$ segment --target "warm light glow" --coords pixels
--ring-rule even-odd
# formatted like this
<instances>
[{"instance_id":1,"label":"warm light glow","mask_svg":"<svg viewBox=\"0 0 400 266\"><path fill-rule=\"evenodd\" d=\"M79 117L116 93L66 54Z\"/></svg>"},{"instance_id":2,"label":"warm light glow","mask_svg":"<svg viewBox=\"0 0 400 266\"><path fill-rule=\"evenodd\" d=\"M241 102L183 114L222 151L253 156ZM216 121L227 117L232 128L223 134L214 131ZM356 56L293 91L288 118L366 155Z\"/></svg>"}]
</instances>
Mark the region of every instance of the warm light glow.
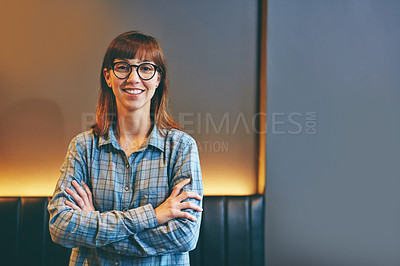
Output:
<instances>
[{"instance_id":1,"label":"warm light glow","mask_svg":"<svg viewBox=\"0 0 400 266\"><path fill-rule=\"evenodd\" d=\"M63 161L64 153L61 149L62 145L51 144L57 151L49 148L41 149L27 141L21 146L31 150L40 150L40 156L34 157L25 155L19 150L17 155L10 152L2 155L4 159L0 166L0 196L51 196L53 192L60 174L59 169ZM202 156L201 161L204 191L204 195L250 195L257 194L257 185L256 172L243 165L243 160L233 157L234 153L214 153L207 156ZM37 143L43 143L46 141L43 140ZM243 152L244 156L250 156L248 155ZM216 165L216 161L221 162ZM10 139L13 136L9 135Z\"/></svg>"},{"instance_id":2,"label":"warm light glow","mask_svg":"<svg viewBox=\"0 0 400 266\"><path fill-rule=\"evenodd\" d=\"M214 195L223 196L236 196L251 195L255 194L255 191L248 185L250 184L240 184L237 182L224 182L220 184L218 184L208 185L207 182L204 186L204 195L207 196L216 196Z\"/></svg>"},{"instance_id":3,"label":"warm light glow","mask_svg":"<svg viewBox=\"0 0 400 266\"><path fill-rule=\"evenodd\" d=\"M35 175L15 176L10 175L6 178L1 178L0 195L1 197L12 196L32 197L35 196L50 196L52 195L58 178L58 174L52 176L48 175L46 176L38 174L33 174Z\"/></svg>"},{"instance_id":4,"label":"warm light glow","mask_svg":"<svg viewBox=\"0 0 400 266\"><path fill-rule=\"evenodd\" d=\"M3 168L0 172L0 196L51 196L53 192L60 174L57 166L53 164L52 171L45 168L41 169L37 169L31 168L30 171L19 171L15 168L7 170ZM248 195L257 194L257 185L253 178L243 171L238 164L229 166L224 165L210 169L204 166L203 174L204 195Z\"/></svg>"},{"instance_id":5,"label":"warm light glow","mask_svg":"<svg viewBox=\"0 0 400 266\"><path fill-rule=\"evenodd\" d=\"M257 184L253 176L240 168L240 164L232 164L230 165L228 164L223 166L218 167L214 166L213 169L203 169L203 179L204 195L250 195L257 194Z\"/></svg>"},{"instance_id":6,"label":"warm light glow","mask_svg":"<svg viewBox=\"0 0 400 266\"><path fill-rule=\"evenodd\" d=\"M1 180L0 193L0 197L15 196L29 197L30 196L52 196L58 177L58 175L48 176L39 175L22 176L10 176L9 178ZM254 186L253 182L246 182L246 178L241 177L232 173L228 174L229 178L221 178L221 176L216 174L208 176L208 178L203 180L204 182L204 195L208 196L213 195L249 195L256 194L256 189Z\"/></svg>"}]
</instances>

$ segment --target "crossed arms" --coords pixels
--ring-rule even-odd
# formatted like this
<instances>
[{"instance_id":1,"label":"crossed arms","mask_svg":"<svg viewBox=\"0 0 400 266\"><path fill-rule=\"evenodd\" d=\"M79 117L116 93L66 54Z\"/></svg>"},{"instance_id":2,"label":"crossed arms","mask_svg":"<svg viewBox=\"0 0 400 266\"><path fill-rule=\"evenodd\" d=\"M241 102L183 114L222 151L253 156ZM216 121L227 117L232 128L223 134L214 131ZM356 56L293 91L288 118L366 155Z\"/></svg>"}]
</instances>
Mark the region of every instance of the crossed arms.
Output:
<instances>
[{"instance_id":1,"label":"crossed arms","mask_svg":"<svg viewBox=\"0 0 400 266\"><path fill-rule=\"evenodd\" d=\"M174 187L167 199L158 206L148 204L124 211L115 210L100 212L94 208L93 199L93 193L85 183L80 181L88 180L88 151L76 141L72 141L66 159L62 168L62 175L57 185L53 198L50 202L48 209L50 213L50 231L53 241L67 247L76 247L83 246L91 248L99 248L120 253L125 255L138 256L153 256L162 254L188 251L194 248L197 242L199 231L201 215L201 196L202 192L201 177L194 161L198 160L197 148L191 143L182 149L176 163L179 168L187 170L176 171L170 183Z\"/></svg>"}]
</instances>

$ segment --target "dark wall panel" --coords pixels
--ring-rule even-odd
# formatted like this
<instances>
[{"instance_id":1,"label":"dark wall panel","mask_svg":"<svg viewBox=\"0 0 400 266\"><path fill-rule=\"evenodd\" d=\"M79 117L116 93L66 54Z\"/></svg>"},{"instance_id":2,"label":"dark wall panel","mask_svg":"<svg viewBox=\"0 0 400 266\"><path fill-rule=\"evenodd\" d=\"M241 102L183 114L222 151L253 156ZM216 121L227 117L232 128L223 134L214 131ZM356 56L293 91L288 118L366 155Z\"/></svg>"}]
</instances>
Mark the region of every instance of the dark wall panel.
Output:
<instances>
[{"instance_id":1,"label":"dark wall panel","mask_svg":"<svg viewBox=\"0 0 400 266\"><path fill-rule=\"evenodd\" d=\"M204 209L202 225L202 229L201 233L203 240L201 244L202 254L202 265L225 265L226 246L225 239L226 239L225 232L226 228L225 226L226 222L225 217L225 198L216 196L214 197L204 198ZM214 252L210 253L212 250L220 252Z\"/></svg>"},{"instance_id":2,"label":"dark wall panel","mask_svg":"<svg viewBox=\"0 0 400 266\"><path fill-rule=\"evenodd\" d=\"M251 246L250 237L250 225L251 227L250 216L249 202L248 198L243 198L239 197L237 198L229 198L227 202L227 213L226 217L227 221L227 252L226 250L227 265L250 265L250 250Z\"/></svg>"},{"instance_id":3,"label":"dark wall panel","mask_svg":"<svg viewBox=\"0 0 400 266\"><path fill-rule=\"evenodd\" d=\"M46 231L48 231L46 210L47 204L47 198L41 197L35 198L22 198L21 203L20 226L19 242L18 248L19 252L18 257L18 265L30 265L33 261L38 265L44 265L45 261Z\"/></svg>"},{"instance_id":4,"label":"dark wall panel","mask_svg":"<svg viewBox=\"0 0 400 266\"><path fill-rule=\"evenodd\" d=\"M250 200L251 207L250 214L250 232L251 236L250 253L250 257L251 265L258 266L264 266L264 234L259 232L264 232L264 216L258 217L258 213L264 213L264 197L251 197Z\"/></svg>"},{"instance_id":5,"label":"dark wall panel","mask_svg":"<svg viewBox=\"0 0 400 266\"><path fill-rule=\"evenodd\" d=\"M0 242L1 262L5 265L16 265L18 256L18 244L19 226L20 208L21 202L20 198L0 198L0 239L2 239Z\"/></svg>"}]
</instances>

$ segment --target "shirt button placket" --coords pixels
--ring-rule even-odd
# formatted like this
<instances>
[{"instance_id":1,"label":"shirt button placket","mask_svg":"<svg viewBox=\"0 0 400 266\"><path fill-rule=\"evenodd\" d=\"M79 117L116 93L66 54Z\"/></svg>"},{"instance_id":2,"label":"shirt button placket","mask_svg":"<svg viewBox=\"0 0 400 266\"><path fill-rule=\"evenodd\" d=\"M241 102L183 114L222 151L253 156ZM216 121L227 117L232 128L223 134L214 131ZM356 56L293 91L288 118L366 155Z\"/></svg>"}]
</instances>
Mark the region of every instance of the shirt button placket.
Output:
<instances>
[{"instance_id":1,"label":"shirt button placket","mask_svg":"<svg viewBox=\"0 0 400 266\"><path fill-rule=\"evenodd\" d=\"M130 166L129 161L127 158L125 162L126 170L126 175L124 189L127 192L129 192L130 188L129 186L130 180L130 174L131 176L130 170ZM123 205L127 206L130 201L130 193L124 193L123 200ZM123 208L126 209L128 208Z\"/></svg>"}]
</instances>

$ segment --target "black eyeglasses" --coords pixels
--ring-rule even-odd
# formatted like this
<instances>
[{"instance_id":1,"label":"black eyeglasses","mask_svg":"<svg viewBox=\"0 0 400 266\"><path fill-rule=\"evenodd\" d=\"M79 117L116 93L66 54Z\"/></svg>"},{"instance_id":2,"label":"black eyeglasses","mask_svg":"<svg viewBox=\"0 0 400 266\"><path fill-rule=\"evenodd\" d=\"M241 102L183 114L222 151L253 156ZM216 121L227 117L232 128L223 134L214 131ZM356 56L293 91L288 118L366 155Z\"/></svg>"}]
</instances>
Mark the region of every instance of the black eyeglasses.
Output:
<instances>
[{"instance_id":1,"label":"black eyeglasses","mask_svg":"<svg viewBox=\"0 0 400 266\"><path fill-rule=\"evenodd\" d=\"M143 80L149 80L153 78L154 77L157 70L161 72L162 72L161 68L158 67L158 66L151 63L142 63L138 65L131 65L126 62L122 61L118 61L120 62L115 62L111 64L111 68L112 68L115 76L120 79L125 79L131 74L133 66L134 67L136 67L136 71L139 77Z\"/></svg>"}]
</instances>

